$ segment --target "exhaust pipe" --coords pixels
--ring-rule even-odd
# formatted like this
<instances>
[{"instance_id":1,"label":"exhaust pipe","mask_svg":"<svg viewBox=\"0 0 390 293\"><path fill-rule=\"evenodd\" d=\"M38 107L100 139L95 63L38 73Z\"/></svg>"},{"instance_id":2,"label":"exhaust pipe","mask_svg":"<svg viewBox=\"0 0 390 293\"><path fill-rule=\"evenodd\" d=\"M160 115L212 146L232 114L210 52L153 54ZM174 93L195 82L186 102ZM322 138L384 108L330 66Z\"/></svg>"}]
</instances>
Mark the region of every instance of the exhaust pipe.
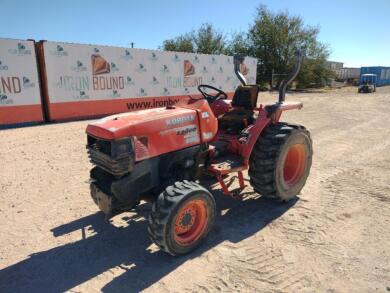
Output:
<instances>
[{"instance_id":1,"label":"exhaust pipe","mask_svg":"<svg viewBox=\"0 0 390 293\"><path fill-rule=\"evenodd\" d=\"M234 58L234 71L237 77L240 81L243 86L246 86L247 84L246 78L244 76L240 71L240 65L243 64L245 57L244 55L235 55Z\"/></svg>"},{"instance_id":2,"label":"exhaust pipe","mask_svg":"<svg viewBox=\"0 0 390 293\"><path fill-rule=\"evenodd\" d=\"M289 74L286 79L283 80L279 88L279 103L281 103L285 101L285 95L287 88L288 85L295 79L299 72L300 71L303 60L303 56L304 56L301 50L296 50L295 55L296 60L294 66L292 70Z\"/></svg>"}]
</instances>

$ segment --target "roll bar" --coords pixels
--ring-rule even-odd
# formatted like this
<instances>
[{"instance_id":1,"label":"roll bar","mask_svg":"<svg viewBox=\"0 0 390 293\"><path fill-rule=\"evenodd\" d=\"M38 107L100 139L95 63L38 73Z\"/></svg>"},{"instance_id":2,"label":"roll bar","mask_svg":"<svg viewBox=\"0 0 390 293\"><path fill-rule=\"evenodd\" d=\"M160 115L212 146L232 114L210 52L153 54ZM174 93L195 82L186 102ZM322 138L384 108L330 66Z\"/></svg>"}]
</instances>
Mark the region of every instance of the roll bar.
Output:
<instances>
[{"instance_id":1,"label":"roll bar","mask_svg":"<svg viewBox=\"0 0 390 293\"><path fill-rule=\"evenodd\" d=\"M296 60L294 66L292 70L288 75L286 79L283 80L279 88L279 103L281 103L285 101L285 95L287 88L288 85L295 79L299 72L300 71L303 60L304 55L301 50L297 50L295 53L295 58Z\"/></svg>"}]
</instances>

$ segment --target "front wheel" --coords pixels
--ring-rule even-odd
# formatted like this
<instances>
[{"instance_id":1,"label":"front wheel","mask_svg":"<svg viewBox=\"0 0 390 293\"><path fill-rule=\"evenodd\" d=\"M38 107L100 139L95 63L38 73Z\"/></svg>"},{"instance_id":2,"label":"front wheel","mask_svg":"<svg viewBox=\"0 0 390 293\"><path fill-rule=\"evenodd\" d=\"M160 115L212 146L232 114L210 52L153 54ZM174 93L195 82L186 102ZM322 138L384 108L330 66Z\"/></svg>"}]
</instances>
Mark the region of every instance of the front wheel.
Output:
<instances>
[{"instance_id":1,"label":"front wheel","mask_svg":"<svg viewBox=\"0 0 390 293\"><path fill-rule=\"evenodd\" d=\"M312 160L312 143L309 132L302 126L283 123L276 123L269 126L258 140L253 149L250 159L249 175L251 184L255 191L266 197L273 198L285 201L289 200L298 194L304 186L310 171Z\"/></svg>"},{"instance_id":2,"label":"front wheel","mask_svg":"<svg viewBox=\"0 0 390 293\"><path fill-rule=\"evenodd\" d=\"M209 191L197 183L185 180L176 182L172 185L167 187L158 197L152 208L152 211L149 218L149 226L148 231L151 238L161 249L172 255L176 255L188 253L200 245L211 229L215 221L216 209L216 204L214 199Z\"/></svg>"}]
</instances>

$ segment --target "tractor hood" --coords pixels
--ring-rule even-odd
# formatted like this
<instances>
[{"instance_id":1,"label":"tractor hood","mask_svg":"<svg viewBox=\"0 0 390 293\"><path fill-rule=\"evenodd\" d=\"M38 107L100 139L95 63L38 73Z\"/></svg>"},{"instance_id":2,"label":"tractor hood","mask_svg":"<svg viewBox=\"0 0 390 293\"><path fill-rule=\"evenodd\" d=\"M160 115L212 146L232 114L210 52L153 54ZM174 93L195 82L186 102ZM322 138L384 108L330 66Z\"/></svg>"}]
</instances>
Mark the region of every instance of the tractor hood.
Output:
<instances>
[{"instance_id":1,"label":"tractor hood","mask_svg":"<svg viewBox=\"0 0 390 293\"><path fill-rule=\"evenodd\" d=\"M146 135L166 130L183 124L196 123L197 117L196 111L190 109L175 107L165 108L150 109L118 114L106 117L88 125L86 131L88 134L101 139L113 140L131 136L137 136Z\"/></svg>"}]
</instances>

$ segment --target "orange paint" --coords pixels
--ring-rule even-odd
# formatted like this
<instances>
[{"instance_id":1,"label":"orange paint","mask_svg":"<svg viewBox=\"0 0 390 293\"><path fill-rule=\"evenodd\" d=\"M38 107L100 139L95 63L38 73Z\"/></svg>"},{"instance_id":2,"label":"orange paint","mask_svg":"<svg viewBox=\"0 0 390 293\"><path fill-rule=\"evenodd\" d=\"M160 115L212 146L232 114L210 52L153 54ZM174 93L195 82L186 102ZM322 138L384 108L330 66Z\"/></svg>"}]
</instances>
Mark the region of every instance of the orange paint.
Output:
<instances>
[{"instance_id":1,"label":"orange paint","mask_svg":"<svg viewBox=\"0 0 390 293\"><path fill-rule=\"evenodd\" d=\"M14 124L18 123L35 122L43 122L42 108L40 104L36 105L31 105L9 106L4 106L0 107L0 125Z\"/></svg>"},{"instance_id":2,"label":"orange paint","mask_svg":"<svg viewBox=\"0 0 390 293\"><path fill-rule=\"evenodd\" d=\"M107 115L132 111L160 107L166 107L170 100L172 105L179 101L183 99L188 101L188 95L179 95L177 96L168 96L135 98L104 100L94 100L71 102L49 103L48 107L49 111L49 120L54 121L62 121L79 119L84 118L102 117ZM231 98L234 93L228 93L228 97ZM200 97L200 95L190 95L194 97Z\"/></svg>"}]
</instances>

